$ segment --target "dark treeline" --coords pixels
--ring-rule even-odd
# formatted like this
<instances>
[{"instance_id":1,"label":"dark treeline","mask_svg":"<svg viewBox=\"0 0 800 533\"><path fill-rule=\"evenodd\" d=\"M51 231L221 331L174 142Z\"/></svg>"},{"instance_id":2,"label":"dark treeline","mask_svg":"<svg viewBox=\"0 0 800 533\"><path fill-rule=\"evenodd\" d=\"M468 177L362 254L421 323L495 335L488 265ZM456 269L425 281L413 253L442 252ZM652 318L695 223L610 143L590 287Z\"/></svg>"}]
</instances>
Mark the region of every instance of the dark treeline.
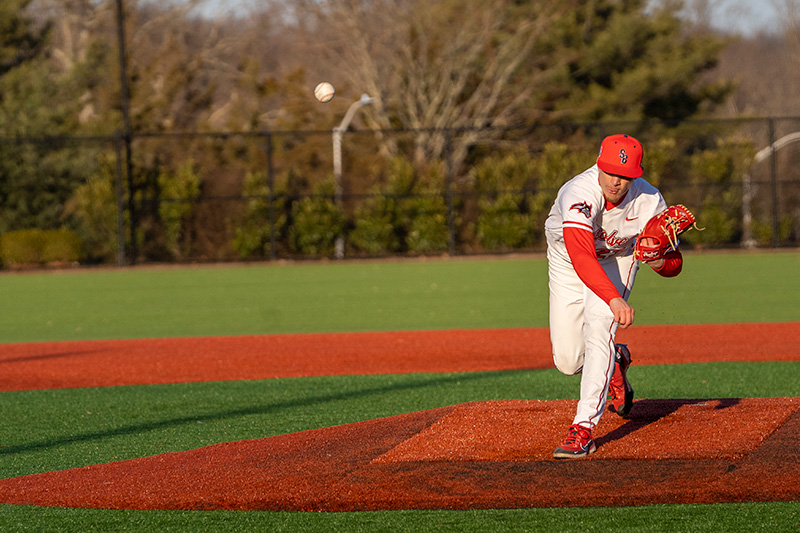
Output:
<instances>
[{"instance_id":1,"label":"dark treeline","mask_svg":"<svg viewBox=\"0 0 800 533\"><path fill-rule=\"evenodd\" d=\"M0 10L0 234L53 229L79 243L81 261L114 261L121 243L141 260L211 260L282 255L331 255L335 240L345 235L349 254L469 252L535 248L542 209L554 187L590 161L599 135L622 126L649 142L652 180L685 195L692 186L697 208L719 218L719 232L707 244L728 245L754 239L763 244L794 237L798 223L793 213L755 215L754 227L742 227L743 193L738 188L760 148L797 128L793 122L742 127L710 126L698 120L769 116L800 116L798 22L788 0L780 29L748 38L712 31L702 16L688 17L678 4L625 0L514 1L506 0L325 0L265 1L233 16L208 16L201 1L154 2L141 0L6 0ZM363 93L373 100L355 113L343 151L347 170L338 184L333 182L330 132ZM133 158L120 190L118 134L124 131L121 79L128 85ZM338 95L329 105L315 102L311 90L322 79L334 83ZM125 23L127 71L120 75L118 22ZM406 195L405 205L391 200ZM779 170L792 161L777 161Z\"/></svg>"}]
</instances>

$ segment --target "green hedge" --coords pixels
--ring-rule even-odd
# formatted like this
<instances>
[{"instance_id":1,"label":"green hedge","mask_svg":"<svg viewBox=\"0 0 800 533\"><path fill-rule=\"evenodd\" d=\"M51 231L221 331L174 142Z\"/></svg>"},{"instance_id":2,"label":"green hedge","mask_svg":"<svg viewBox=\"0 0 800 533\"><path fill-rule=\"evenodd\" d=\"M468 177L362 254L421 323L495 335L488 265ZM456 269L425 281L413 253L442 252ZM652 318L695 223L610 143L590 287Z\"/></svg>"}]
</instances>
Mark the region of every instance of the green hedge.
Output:
<instances>
[{"instance_id":1,"label":"green hedge","mask_svg":"<svg viewBox=\"0 0 800 533\"><path fill-rule=\"evenodd\" d=\"M335 204L335 183L331 178L317 183L314 187L314 196L304 198L292 206L292 213L293 223L290 228L289 233L290 246L293 251L310 256L331 256L334 252L336 239L344 234L345 216L340 207Z\"/></svg>"},{"instance_id":2,"label":"green hedge","mask_svg":"<svg viewBox=\"0 0 800 533\"><path fill-rule=\"evenodd\" d=\"M83 245L77 234L71 231L63 229L57 230L46 230L30 229L9 232L0 236L0 257L3 265L12 267L36 265L74 263L79 262L83 259Z\"/></svg>"}]
</instances>

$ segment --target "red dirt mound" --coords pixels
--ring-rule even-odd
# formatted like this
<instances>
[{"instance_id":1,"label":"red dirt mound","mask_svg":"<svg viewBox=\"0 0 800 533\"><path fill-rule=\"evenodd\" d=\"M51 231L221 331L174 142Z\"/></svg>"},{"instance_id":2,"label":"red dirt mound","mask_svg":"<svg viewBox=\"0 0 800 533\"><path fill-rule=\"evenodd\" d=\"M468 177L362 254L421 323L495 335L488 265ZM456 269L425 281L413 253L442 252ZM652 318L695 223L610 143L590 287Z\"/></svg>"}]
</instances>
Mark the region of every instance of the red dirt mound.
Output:
<instances>
[{"instance_id":1,"label":"red dirt mound","mask_svg":"<svg viewBox=\"0 0 800 533\"><path fill-rule=\"evenodd\" d=\"M136 509L250 509L339 511L420 508L502 508L544 506L593 506L691 502L775 501L800 499L799 401L795 399L639 400L627 419L606 415L595 433L599 451L584 461L554 462L550 455L575 410L574 401L476 403L264 439L226 443L191 451L0 480L0 503ZM0 355L0 390L124 385L325 375L424 372L482 371L552 367L547 329L505 329L263 336L5 344ZM690 362L800 360L795 340L800 334L800 322L766 324L642 326L618 333L618 341L629 343L636 365Z\"/></svg>"},{"instance_id":2,"label":"red dirt mound","mask_svg":"<svg viewBox=\"0 0 800 533\"><path fill-rule=\"evenodd\" d=\"M472 403L371 421L263 439L227 443L194 450L0 481L0 499L3 503L131 509L204 509L342 511L427 508L444 509L641 505L658 503L800 500L800 453L795 440L800 428L800 399L639 400L629 418L605 416L596 434L599 450L585 461L553 462L550 455L575 407L576 401L515 401ZM580 491L574 490L576 478L581 480Z\"/></svg>"}]
</instances>

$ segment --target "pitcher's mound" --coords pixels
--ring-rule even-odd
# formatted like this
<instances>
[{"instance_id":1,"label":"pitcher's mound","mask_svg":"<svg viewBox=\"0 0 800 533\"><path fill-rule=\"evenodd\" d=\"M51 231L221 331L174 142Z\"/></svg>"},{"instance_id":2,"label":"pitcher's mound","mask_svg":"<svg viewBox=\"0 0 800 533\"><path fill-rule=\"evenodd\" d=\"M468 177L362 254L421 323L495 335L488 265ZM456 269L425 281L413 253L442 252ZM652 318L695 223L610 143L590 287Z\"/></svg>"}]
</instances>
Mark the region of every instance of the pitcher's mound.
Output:
<instances>
[{"instance_id":1,"label":"pitcher's mound","mask_svg":"<svg viewBox=\"0 0 800 533\"><path fill-rule=\"evenodd\" d=\"M625 420L607 412L594 434L599 450L586 459L562 462L552 461L552 451L564 437L575 410L575 400L477 402L346 425L262 439L225 443L190 451L0 480L0 503L128 509L208 509L341 511L411 509L446 509L637 505L664 503L800 500L800 451L796 439L800 431L799 398L766 399L638 400Z\"/></svg>"}]
</instances>

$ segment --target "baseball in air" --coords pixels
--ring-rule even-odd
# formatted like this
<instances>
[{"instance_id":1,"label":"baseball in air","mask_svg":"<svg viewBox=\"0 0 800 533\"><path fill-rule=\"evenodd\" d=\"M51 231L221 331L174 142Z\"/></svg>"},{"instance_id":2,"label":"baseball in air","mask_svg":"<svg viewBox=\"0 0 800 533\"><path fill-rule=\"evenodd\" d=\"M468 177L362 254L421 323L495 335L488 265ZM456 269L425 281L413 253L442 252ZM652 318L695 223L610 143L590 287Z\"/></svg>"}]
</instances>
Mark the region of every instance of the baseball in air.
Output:
<instances>
[{"instance_id":1,"label":"baseball in air","mask_svg":"<svg viewBox=\"0 0 800 533\"><path fill-rule=\"evenodd\" d=\"M322 103L326 103L332 100L335 94L335 90L332 84L328 82L321 82L315 87L314 92L316 98Z\"/></svg>"}]
</instances>

